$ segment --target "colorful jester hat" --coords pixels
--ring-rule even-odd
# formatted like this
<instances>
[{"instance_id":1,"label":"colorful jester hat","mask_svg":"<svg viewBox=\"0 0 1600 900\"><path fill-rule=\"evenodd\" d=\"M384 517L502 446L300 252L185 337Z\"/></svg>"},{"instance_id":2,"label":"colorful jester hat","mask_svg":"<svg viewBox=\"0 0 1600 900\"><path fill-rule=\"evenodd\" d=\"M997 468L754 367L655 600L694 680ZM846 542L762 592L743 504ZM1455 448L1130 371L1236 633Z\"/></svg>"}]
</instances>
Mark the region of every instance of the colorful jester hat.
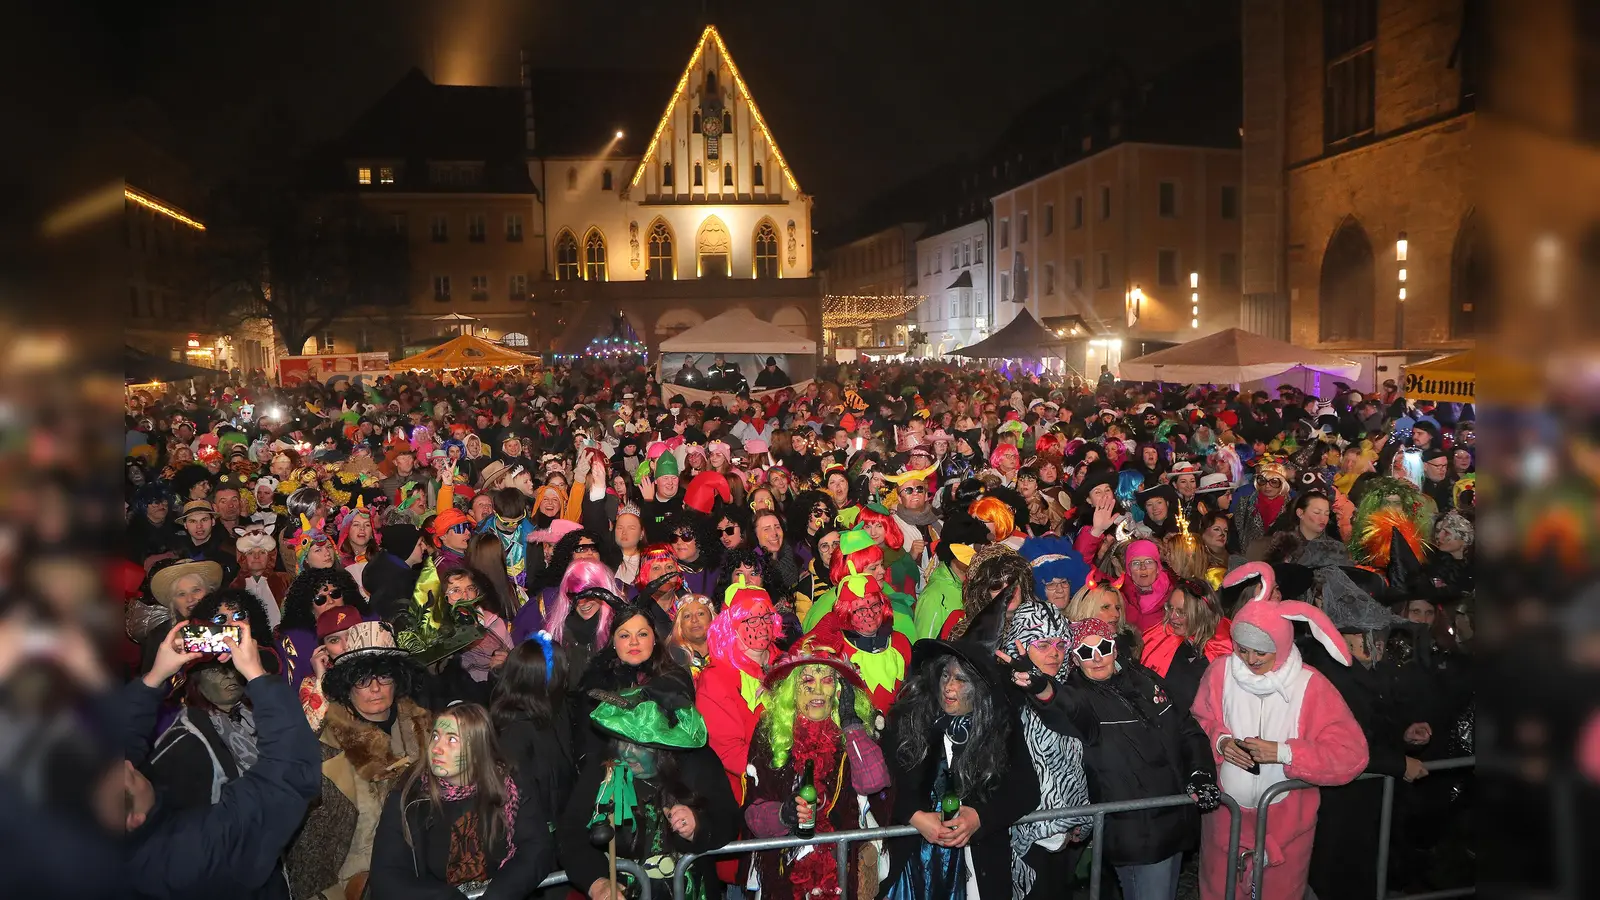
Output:
<instances>
[{"instance_id":1,"label":"colorful jester hat","mask_svg":"<svg viewBox=\"0 0 1600 900\"><path fill-rule=\"evenodd\" d=\"M849 559L851 555L875 545L874 541L870 535L864 528L856 527L842 533L838 552L846 556L846 566L851 575L860 574Z\"/></svg>"},{"instance_id":2,"label":"colorful jester hat","mask_svg":"<svg viewBox=\"0 0 1600 900\"><path fill-rule=\"evenodd\" d=\"M631 688L619 694L598 690L589 691L589 696L597 702L589 717L597 728L620 741L653 749L674 750L698 749L707 745L708 735L704 719L692 705L676 710L670 716L654 699L647 699L642 688ZM594 812L588 824L592 827L604 821L609 814L615 827L636 823L638 800L632 767L624 760L617 759L607 766L606 774L596 795Z\"/></svg>"},{"instance_id":3,"label":"colorful jester hat","mask_svg":"<svg viewBox=\"0 0 1600 900\"><path fill-rule=\"evenodd\" d=\"M414 660L424 666L443 660L475 643L485 634L470 603L448 604L434 560L430 557L425 563L418 577L411 602L397 618L397 623L404 626L395 637L398 646L412 655Z\"/></svg>"},{"instance_id":4,"label":"colorful jester hat","mask_svg":"<svg viewBox=\"0 0 1600 900\"><path fill-rule=\"evenodd\" d=\"M300 518L300 529L285 542L296 552L297 567L303 567L311 549L318 544L331 543L332 539L325 530L325 519L320 518L314 522L302 514Z\"/></svg>"}]
</instances>

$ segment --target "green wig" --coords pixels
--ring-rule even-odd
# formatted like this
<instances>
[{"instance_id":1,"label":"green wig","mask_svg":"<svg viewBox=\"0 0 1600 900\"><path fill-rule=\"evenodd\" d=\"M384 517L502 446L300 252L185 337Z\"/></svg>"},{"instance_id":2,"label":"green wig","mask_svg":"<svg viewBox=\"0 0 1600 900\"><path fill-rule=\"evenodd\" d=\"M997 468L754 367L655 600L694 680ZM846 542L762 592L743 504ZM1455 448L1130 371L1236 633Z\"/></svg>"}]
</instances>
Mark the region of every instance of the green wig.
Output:
<instances>
[{"instance_id":1,"label":"green wig","mask_svg":"<svg viewBox=\"0 0 1600 900\"><path fill-rule=\"evenodd\" d=\"M765 707L760 725L772 750L772 763L775 768L782 768L787 765L794 740L794 728L797 715L797 691L799 679L805 670L812 667L833 668L821 662L796 667L774 687L765 692L764 701ZM868 692L852 685L855 712L859 721L863 723L870 734L875 713ZM831 717L836 725L839 721L837 703ZM847 683L842 675L837 675L838 684L842 689Z\"/></svg>"}]
</instances>

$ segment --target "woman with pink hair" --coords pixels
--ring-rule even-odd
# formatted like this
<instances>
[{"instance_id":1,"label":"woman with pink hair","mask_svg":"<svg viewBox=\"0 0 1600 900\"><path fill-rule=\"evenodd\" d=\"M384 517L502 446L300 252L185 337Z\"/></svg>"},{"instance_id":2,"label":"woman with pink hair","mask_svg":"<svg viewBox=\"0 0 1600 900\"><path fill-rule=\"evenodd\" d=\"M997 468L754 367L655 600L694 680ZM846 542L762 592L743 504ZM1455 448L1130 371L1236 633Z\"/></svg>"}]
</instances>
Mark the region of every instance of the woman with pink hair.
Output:
<instances>
[{"instance_id":1,"label":"woman with pink hair","mask_svg":"<svg viewBox=\"0 0 1600 900\"><path fill-rule=\"evenodd\" d=\"M1308 622L1313 636L1339 664L1350 665L1350 650L1324 612L1302 601L1249 600L1237 613L1231 630L1235 653L1207 668L1191 711L1207 735L1217 762L1221 788L1239 803L1241 818L1241 851L1265 855L1260 897L1264 900L1297 900L1305 894L1320 797L1315 788L1290 791L1272 798L1264 848L1255 846L1257 817L1268 812L1259 806L1262 793L1278 782L1294 778L1322 786L1346 785L1368 765L1367 739L1337 689L1320 673L1304 664L1294 641L1293 621ZM1224 899L1226 871L1240 862L1228 856L1230 812L1223 810L1204 818L1200 876L1202 897L1212 900ZM1230 574L1229 582L1261 578L1261 597L1271 597L1270 566L1253 562ZM1241 893L1250 894L1249 881L1240 881ZM1252 870L1246 867L1240 877L1249 878Z\"/></svg>"},{"instance_id":2,"label":"woman with pink hair","mask_svg":"<svg viewBox=\"0 0 1600 900\"><path fill-rule=\"evenodd\" d=\"M515 647L536 631L545 630L555 643L567 650L570 671L581 672L586 668L589 657L605 647L610 637L613 612L609 605L592 596L573 599L589 588L602 588L622 599L624 590L607 566L596 560L580 559L571 563L561 580L557 594L542 622L521 615L531 609L537 610L537 604L526 604L513 623L512 642Z\"/></svg>"},{"instance_id":3,"label":"woman with pink hair","mask_svg":"<svg viewBox=\"0 0 1600 900\"><path fill-rule=\"evenodd\" d=\"M1014 486L1017 474L1021 466L1020 452L1014 444L1000 443L992 452L989 459L990 465L999 472L1005 486Z\"/></svg>"},{"instance_id":4,"label":"woman with pink hair","mask_svg":"<svg viewBox=\"0 0 1600 900\"><path fill-rule=\"evenodd\" d=\"M696 678L696 707L705 721L709 745L722 761L736 800L742 803L750 744L761 713L760 695L763 680L777 654L773 641L783 628L768 593L760 588L746 587L742 580L733 587L723 611L714 618L708 633L710 663ZM732 884L737 877L738 860L729 860L718 863L719 876Z\"/></svg>"}]
</instances>

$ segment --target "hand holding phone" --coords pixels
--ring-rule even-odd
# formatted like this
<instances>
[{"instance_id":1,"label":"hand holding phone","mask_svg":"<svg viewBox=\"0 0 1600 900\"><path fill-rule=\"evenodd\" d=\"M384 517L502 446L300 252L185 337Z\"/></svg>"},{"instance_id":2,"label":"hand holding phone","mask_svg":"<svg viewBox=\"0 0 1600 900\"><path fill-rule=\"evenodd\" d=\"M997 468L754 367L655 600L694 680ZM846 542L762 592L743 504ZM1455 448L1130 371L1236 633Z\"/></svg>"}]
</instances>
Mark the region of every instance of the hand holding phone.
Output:
<instances>
[{"instance_id":1,"label":"hand holding phone","mask_svg":"<svg viewBox=\"0 0 1600 900\"><path fill-rule=\"evenodd\" d=\"M231 635L237 644L240 636L240 627L233 625L215 626L204 624L185 624L181 630L183 652L217 655L227 652L229 648L224 639Z\"/></svg>"}]
</instances>

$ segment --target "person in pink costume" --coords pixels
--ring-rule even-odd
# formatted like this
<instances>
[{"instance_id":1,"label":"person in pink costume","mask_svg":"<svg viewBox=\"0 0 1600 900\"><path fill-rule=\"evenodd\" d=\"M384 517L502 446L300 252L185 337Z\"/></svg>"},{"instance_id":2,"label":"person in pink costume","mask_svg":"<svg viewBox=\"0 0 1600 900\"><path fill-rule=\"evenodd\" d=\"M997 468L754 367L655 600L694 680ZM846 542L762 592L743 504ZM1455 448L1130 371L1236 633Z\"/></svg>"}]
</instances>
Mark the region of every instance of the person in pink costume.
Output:
<instances>
[{"instance_id":1,"label":"person in pink costume","mask_svg":"<svg viewBox=\"0 0 1600 900\"><path fill-rule=\"evenodd\" d=\"M1299 900L1305 893L1320 796L1316 787L1279 794L1271 804L1265 849L1254 847L1259 796L1275 783L1293 778L1328 787L1348 783L1363 771L1369 758L1365 736L1341 696L1324 676L1303 664L1293 638L1293 621L1309 622L1314 637L1342 664L1351 664L1349 649L1327 617L1318 608L1302 602L1255 599L1241 607L1233 623L1234 654L1207 668L1191 711L1208 736L1217 760L1220 786L1239 803L1242 818L1241 851L1255 850L1267 854L1260 900ZM1204 819L1200 873L1202 898L1224 899L1226 867L1238 864L1227 853L1230 812L1225 808ZM1253 562L1229 574L1228 585L1259 577L1262 583L1261 598L1273 596L1271 567ZM1239 874L1236 897L1250 896L1250 869Z\"/></svg>"},{"instance_id":2,"label":"person in pink costume","mask_svg":"<svg viewBox=\"0 0 1600 900\"><path fill-rule=\"evenodd\" d=\"M768 594L760 588L746 587L742 579L730 590L726 608L715 617L706 635L711 662L696 678L696 707L705 721L709 745L722 762L736 800L743 803L749 751L762 708L760 700L763 679L776 656L774 637L781 633L781 621ZM732 883L739 870L739 859L718 860L717 869L724 881Z\"/></svg>"},{"instance_id":3,"label":"person in pink costume","mask_svg":"<svg viewBox=\"0 0 1600 900\"><path fill-rule=\"evenodd\" d=\"M1173 574L1162 563L1159 546L1152 540L1141 539L1130 543L1125 551L1124 572L1120 587L1124 599L1125 615L1130 626L1140 633L1162 622L1166 603L1174 584Z\"/></svg>"}]
</instances>

